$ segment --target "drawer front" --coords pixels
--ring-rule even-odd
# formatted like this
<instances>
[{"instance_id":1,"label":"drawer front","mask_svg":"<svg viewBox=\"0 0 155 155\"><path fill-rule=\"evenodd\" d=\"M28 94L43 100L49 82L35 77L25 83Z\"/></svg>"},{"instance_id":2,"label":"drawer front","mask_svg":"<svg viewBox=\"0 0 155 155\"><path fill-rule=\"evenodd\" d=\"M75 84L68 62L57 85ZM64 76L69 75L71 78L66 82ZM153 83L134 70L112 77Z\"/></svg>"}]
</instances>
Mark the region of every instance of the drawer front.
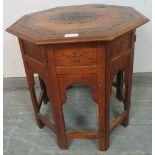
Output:
<instances>
[{"instance_id":1,"label":"drawer front","mask_svg":"<svg viewBox=\"0 0 155 155\"><path fill-rule=\"evenodd\" d=\"M56 66L87 66L96 65L96 51L94 47L78 47L74 48L70 47L72 48L56 48L54 49L55 59Z\"/></svg>"}]
</instances>

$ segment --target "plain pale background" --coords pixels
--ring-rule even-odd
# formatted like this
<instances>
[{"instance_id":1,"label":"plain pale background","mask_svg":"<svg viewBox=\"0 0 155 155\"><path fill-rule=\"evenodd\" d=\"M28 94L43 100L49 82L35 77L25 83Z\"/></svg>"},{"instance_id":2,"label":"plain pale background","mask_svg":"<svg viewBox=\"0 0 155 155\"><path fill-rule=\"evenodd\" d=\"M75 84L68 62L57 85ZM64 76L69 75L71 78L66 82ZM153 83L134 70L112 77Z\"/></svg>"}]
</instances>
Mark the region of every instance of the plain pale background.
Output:
<instances>
[{"instance_id":1,"label":"plain pale background","mask_svg":"<svg viewBox=\"0 0 155 155\"><path fill-rule=\"evenodd\" d=\"M65 0L44 0L46 1L40 0L5 0L4 3L4 53L3 58L4 56L4 62L3 69L4 77L23 77L25 76L25 72L23 66L23 64L20 52L17 38L14 36L5 32L5 29L15 22L16 21L25 14L34 12L59 6L72 5L86 4L95 3L101 3L111 5L121 5L130 6L134 8L146 16L151 19L151 12L152 4L151 0L116 0L82 0L77 1ZM134 68L134 72L151 72L152 70L152 40L151 42L152 36L152 27L151 20L150 22L137 29L137 39L135 49Z\"/></svg>"}]
</instances>

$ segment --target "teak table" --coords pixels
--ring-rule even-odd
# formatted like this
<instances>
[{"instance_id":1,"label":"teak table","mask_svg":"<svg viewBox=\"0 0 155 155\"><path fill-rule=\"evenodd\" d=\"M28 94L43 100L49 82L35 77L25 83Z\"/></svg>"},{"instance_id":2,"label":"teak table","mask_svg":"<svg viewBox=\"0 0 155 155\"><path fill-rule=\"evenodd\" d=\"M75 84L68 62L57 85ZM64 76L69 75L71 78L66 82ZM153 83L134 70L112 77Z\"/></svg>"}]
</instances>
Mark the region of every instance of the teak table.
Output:
<instances>
[{"instance_id":1,"label":"teak table","mask_svg":"<svg viewBox=\"0 0 155 155\"><path fill-rule=\"evenodd\" d=\"M59 7L43 11L30 14L24 16L6 30L18 37L26 73L28 83L37 123L40 128L46 125L56 134L59 147L66 150L68 147L67 138L97 138L99 141L99 150L107 150L109 146L110 133L120 124L127 126L129 122L130 99L131 91L134 50L134 45L136 38L135 33L135 29L140 26L149 21L146 17L139 13L131 7L115 6L99 4L91 4L87 5L79 5L75 6ZM66 132L65 128L62 105L66 100L65 91L67 88L76 83L80 83L91 87L93 91L92 97L98 106L98 131L94 132ZM116 117L112 124L110 125L109 109L110 105L109 100L111 93L112 85L116 87L116 96L124 105L124 111ZM49 101L51 105L51 110L54 120L54 122L49 121L49 119L41 114L40 110L42 102L46 103ZM39 75L41 91L39 99L37 99L34 87L34 76L35 72ZM115 73L117 77L116 83L112 83Z\"/></svg>"}]
</instances>

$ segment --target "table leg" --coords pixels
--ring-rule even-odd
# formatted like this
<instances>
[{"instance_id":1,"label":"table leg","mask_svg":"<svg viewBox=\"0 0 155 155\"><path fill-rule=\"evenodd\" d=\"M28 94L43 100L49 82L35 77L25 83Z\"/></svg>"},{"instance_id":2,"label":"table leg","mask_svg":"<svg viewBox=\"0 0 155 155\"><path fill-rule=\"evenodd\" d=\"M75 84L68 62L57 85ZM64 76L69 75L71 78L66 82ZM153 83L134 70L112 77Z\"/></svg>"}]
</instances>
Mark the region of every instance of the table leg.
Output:
<instances>
[{"instance_id":1,"label":"table leg","mask_svg":"<svg viewBox=\"0 0 155 155\"><path fill-rule=\"evenodd\" d=\"M99 131L98 135L99 143L99 148L101 151L105 151L109 148L110 138L110 120L109 113L110 105L109 101L110 103L110 98L112 83L112 81L110 85L110 78L106 83L105 85L105 77L104 80L98 80L98 91L97 89L98 93L98 111Z\"/></svg>"},{"instance_id":2,"label":"table leg","mask_svg":"<svg viewBox=\"0 0 155 155\"><path fill-rule=\"evenodd\" d=\"M34 111L37 124L39 128L41 128L45 125L39 120L38 115L40 110L39 105L37 101L37 99L34 86L34 79L33 74L29 71L27 67L25 66L27 77L28 84L31 97Z\"/></svg>"},{"instance_id":3,"label":"table leg","mask_svg":"<svg viewBox=\"0 0 155 155\"><path fill-rule=\"evenodd\" d=\"M56 110L53 110L55 114L55 123L57 131L57 138L59 147L63 149L68 149L68 145L67 141L66 132L64 118L63 112L62 105L58 105L60 106L56 106L58 107L54 109Z\"/></svg>"},{"instance_id":4,"label":"table leg","mask_svg":"<svg viewBox=\"0 0 155 155\"><path fill-rule=\"evenodd\" d=\"M129 117L131 102L131 96L132 82L132 65L130 62L130 64L127 68L125 72L125 77L126 81L125 82L125 89L124 104L124 109L127 113L126 119L124 120L123 124L125 127L128 126L129 122Z\"/></svg>"},{"instance_id":5,"label":"table leg","mask_svg":"<svg viewBox=\"0 0 155 155\"><path fill-rule=\"evenodd\" d=\"M107 99L104 99L101 95L101 98L103 98L101 101L99 97L98 103L98 107L99 119L98 117L99 121L99 134L98 132L99 145L100 151L105 151L109 148L110 138L110 128L109 113L108 107L109 107L109 101L108 97ZM110 95L110 90L109 93ZM104 100L106 101L102 101ZM106 104L107 106L105 106Z\"/></svg>"},{"instance_id":6,"label":"table leg","mask_svg":"<svg viewBox=\"0 0 155 155\"><path fill-rule=\"evenodd\" d=\"M50 79L49 77L48 79L48 83L46 83L47 92L51 106L51 111L53 115L55 127L56 129L56 133L58 144L61 149L68 149L68 145L66 133L64 118L63 111L62 102L60 96L61 96L57 84L52 81L52 84Z\"/></svg>"},{"instance_id":7,"label":"table leg","mask_svg":"<svg viewBox=\"0 0 155 155\"><path fill-rule=\"evenodd\" d=\"M123 85L124 81L123 76L123 70L121 70L117 73L117 77L116 88L116 98L120 101L124 100L123 99L122 93L123 91Z\"/></svg>"},{"instance_id":8,"label":"table leg","mask_svg":"<svg viewBox=\"0 0 155 155\"><path fill-rule=\"evenodd\" d=\"M125 71L125 88L124 103L124 109L127 113L127 115L123 123L122 123L125 127L128 126L129 122L129 117L131 102L131 97L132 81L133 66L134 52L134 45L136 37L135 32L133 32L132 39L132 47L131 54L129 60L129 62Z\"/></svg>"}]
</instances>

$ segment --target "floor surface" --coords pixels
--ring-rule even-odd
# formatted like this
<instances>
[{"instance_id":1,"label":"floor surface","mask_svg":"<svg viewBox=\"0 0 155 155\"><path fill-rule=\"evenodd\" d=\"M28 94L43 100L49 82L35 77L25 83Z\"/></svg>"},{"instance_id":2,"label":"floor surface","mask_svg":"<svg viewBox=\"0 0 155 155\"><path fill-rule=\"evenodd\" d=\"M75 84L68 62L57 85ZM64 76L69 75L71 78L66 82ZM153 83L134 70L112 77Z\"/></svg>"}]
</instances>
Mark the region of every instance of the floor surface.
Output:
<instances>
[{"instance_id":1,"label":"floor surface","mask_svg":"<svg viewBox=\"0 0 155 155\"><path fill-rule=\"evenodd\" d=\"M120 125L111 135L110 142L110 148L105 152L98 150L98 141L89 139L88 140L80 139L69 139L69 150L61 150L57 145L56 136L46 127L39 129L36 124L34 116L33 109L31 102L29 93L27 88L4 88L4 155L104 155L151 155L152 127L152 122L151 118L152 114L152 98L151 96L152 92L151 75L144 74L134 76L133 82L132 93L132 103L130 117L130 125L126 128ZM67 101L64 105L64 114L67 131L82 130L97 130L97 108L96 104L92 101L91 96L91 91L88 87L80 86L75 86L67 91ZM113 89L113 93L111 97L111 121L118 112L122 110L122 103L116 100L115 95L115 89ZM52 118L50 114L50 104L42 106L41 112L45 115ZM39 88L36 88L37 92L39 91Z\"/></svg>"}]
</instances>

